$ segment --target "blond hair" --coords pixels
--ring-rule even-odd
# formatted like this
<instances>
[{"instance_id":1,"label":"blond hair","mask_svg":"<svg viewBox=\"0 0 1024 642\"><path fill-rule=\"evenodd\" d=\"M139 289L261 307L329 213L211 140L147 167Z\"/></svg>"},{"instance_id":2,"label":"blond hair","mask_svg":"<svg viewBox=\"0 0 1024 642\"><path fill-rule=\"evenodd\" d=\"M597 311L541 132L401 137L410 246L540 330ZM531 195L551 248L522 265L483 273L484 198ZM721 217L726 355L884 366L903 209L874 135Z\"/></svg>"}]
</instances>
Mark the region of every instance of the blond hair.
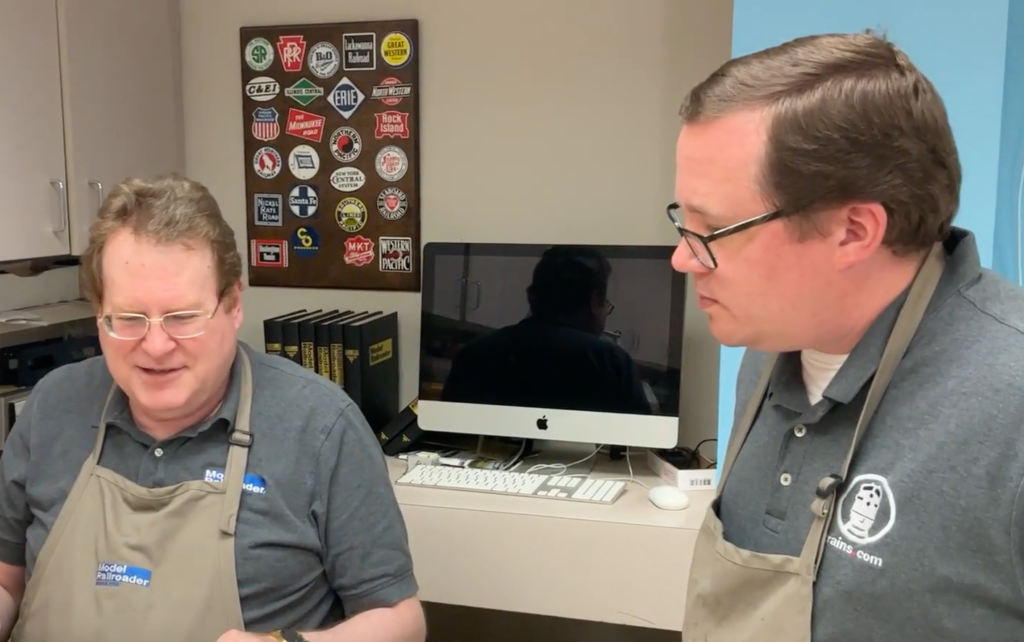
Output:
<instances>
[{"instance_id":1,"label":"blond hair","mask_svg":"<svg viewBox=\"0 0 1024 642\"><path fill-rule=\"evenodd\" d=\"M679 111L684 123L703 122L746 109L764 110L770 118L759 183L765 199L790 214L801 237L821 229L815 213L853 202L881 202L889 216L884 244L899 254L927 249L946 235L959 208L962 169L945 107L932 82L914 66L907 55L882 36L870 31L856 34L828 34L805 37L728 61L691 91Z\"/></svg>"},{"instance_id":2,"label":"blond hair","mask_svg":"<svg viewBox=\"0 0 1024 642\"><path fill-rule=\"evenodd\" d=\"M149 239L159 244L181 244L191 248L209 246L214 256L219 296L223 297L233 286L241 281L242 265L233 230L225 220L215 199L205 186L195 181L176 175L170 175L152 179L130 178L112 188L100 207L96 220L90 228L89 244L81 257L79 275L81 291L98 312L103 303L103 283L102 264L104 248L112 235L126 228L137 236Z\"/></svg>"}]
</instances>

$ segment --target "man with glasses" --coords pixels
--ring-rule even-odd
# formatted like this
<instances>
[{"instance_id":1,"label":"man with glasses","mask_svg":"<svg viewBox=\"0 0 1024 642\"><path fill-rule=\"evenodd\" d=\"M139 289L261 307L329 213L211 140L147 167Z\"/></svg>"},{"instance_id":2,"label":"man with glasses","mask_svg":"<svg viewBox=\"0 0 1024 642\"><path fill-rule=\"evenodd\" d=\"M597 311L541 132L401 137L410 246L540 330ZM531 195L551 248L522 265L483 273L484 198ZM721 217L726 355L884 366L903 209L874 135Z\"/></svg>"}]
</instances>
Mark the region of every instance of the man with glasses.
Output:
<instances>
[{"instance_id":1,"label":"man with glasses","mask_svg":"<svg viewBox=\"0 0 1024 642\"><path fill-rule=\"evenodd\" d=\"M426 634L405 529L380 450L360 410L337 386L289 361L257 352L237 340L242 318L242 266L234 235L208 190L191 180L172 177L151 180L129 180L113 189L102 204L80 267L82 290L96 309L103 356L54 370L36 385L7 441L0 464L0 638L16 641L97 640L317 641L422 642Z\"/></svg>"},{"instance_id":2,"label":"man with glasses","mask_svg":"<svg viewBox=\"0 0 1024 642\"><path fill-rule=\"evenodd\" d=\"M735 420L714 501L698 535L688 587L683 639L689 642L847 642L854 640L1009 642L1024 632L1024 483L1022 364L1024 360L1024 292L981 266L974 235L952 224L959 206L961 166L945 108L933 85L898 47L873 33L805 37L728 62L690 92L681 109L683 124L677 146L676 201L667 212L682 238L672 264L689 275L713 334L723 345L747 347L737 381Z\"/></svg>"}]
</instances>

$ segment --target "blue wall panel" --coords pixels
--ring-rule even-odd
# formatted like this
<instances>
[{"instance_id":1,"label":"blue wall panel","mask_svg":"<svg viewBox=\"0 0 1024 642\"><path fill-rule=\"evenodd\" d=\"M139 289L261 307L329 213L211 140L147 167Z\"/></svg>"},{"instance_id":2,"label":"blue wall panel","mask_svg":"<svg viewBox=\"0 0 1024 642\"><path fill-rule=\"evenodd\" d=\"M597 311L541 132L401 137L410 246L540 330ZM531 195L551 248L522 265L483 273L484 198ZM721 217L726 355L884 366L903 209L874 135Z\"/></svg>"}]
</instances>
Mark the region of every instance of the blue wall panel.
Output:
<instances>
[{"instance_id":1,"label":"blue wall panel","mask_svg":"<svg viewBox=\"0 0 1024 642\"><path fill-rule=\"evenodd\" d=\"M886 33L932 80L945 101L964 166L964 181L960 211L955 224L972 230L977 235L983 265L992 266L994 238L999 237L1000 270L1017 276L1016 192L1024 150L1024 135L1020 114L1024 113L1024 9L1022 0L943 0L858 0L734 0L733 55L743 55L799 36L830 32L856 32L871 28ZM722 347L720 363L718 459L722 462L734 416L735 382L743 349ZM1012 145L1000 154L1000 131L1004 126L1004 77L1012 74L1017 83L1013 91ZM1013 65L1007 61L1008 20L1011 1L1016 22ZM1000 235L996 235L997 180L1000 186ZM1011 190L1013 203L1012 219L1004 206ZM1007 169L1000 173L1001 162Z\"/></svg>"}]
</instances>

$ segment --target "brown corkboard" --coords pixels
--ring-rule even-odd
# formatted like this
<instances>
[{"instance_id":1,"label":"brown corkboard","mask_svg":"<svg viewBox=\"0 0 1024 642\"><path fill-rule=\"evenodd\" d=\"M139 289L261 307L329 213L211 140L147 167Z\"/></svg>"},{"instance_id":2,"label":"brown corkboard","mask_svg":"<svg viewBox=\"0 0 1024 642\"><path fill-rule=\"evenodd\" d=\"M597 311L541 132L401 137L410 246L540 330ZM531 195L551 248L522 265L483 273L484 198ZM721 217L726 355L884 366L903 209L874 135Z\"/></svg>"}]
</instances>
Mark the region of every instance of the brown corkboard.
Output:
<instances>
[{"instance_id":1,"label":"brown corkboard","mask_svg":"<svg viewBox=\"0 0 1024 642\"><path fill-rule=\"evenodd\" d=\"M419 78L420 48L417 19L301 25L253 26L240 28L241 96L243 117L249 282L250 286L420 291Z\"/></svg>"}]
</instances>

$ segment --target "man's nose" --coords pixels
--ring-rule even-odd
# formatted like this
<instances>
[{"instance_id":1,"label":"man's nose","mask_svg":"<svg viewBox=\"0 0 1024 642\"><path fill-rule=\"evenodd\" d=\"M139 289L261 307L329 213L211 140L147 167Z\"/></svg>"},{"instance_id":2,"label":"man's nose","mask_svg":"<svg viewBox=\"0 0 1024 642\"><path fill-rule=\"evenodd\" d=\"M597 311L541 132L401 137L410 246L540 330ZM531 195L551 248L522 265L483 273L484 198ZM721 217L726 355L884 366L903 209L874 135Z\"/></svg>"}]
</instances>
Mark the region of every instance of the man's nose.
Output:
<instances>
[{"instance_id":1,"label":"man's nose","mask_svg":"<svg viewBox=\"0 0 1024 642\"><path fill-rule=\"evenodd\" d=\"M674 269L679 272L686 273L705 273L711 270L699 261L690 248L685 239L681 239L673 254L671 262Z\"/></svg>"},{"instance_id":2,"label":"man's nose","mask_svg":"<svg viewBox=\"0 0 1024 642\"><path fill-rule=\"evenodd\" d=\"M155 321L150 323L150 326L146 335L142 341L142 347L145 352L151 356L158 357L165 355L174 349L176 345L176 340L169 336L161 323Z\"/></svg>"}]
</instances>

